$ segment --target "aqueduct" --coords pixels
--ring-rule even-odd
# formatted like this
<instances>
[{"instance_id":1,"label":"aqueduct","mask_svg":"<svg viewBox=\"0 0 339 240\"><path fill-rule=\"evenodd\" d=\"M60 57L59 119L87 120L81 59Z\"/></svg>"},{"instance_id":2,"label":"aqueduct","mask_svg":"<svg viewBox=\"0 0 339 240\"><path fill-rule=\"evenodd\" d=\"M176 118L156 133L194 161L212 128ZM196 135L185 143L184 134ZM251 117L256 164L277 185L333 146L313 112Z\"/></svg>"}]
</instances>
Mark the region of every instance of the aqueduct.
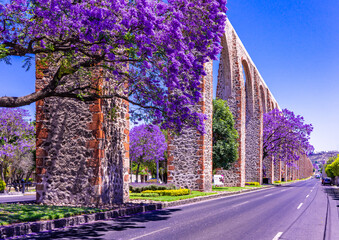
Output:
<instances>
[{"instance_id":1,"label":"aqueduct","mask_svg":"<svg viewBox=\"0 0 339 240\"><path fill-rule=\"evenodd\" d=\"M36 102L37 149L36 153L37 193L37 201L47 204L60 204L75 205L108 204L128 201L129 172L129 124L128 115L129 105L127 101L114 99L108 100L99 100L89 103L69 99L49 98ZM263 182L263 166L265 166L266 177L268 181L304 178L312 175L312 163L304 155L294 168L288 168L280 163L274 165L272 159L262 162L262 151L263 113L279 107L277 103L229 21L227 21L226 31L222 39L223 48L220 59L217 90L217 97L227 100L236 122L235 126L239 134L239 159L230 170L219 170L225 177L225 186L244 186L245 182L250 181ZM168 181L180 186L203 191L209 191L212 187L212 107L213 85L212 62L205 65L207 75L201 81L203 99L196 108L206 114L208 118L205 122L206 134L200 135L196 130L186 129L182 135L170 137L168 147ZM41 64L38 57L36 63L36 91L42 89L51 79L52 66L47 67ZM119 106L119 111L114 119L108 117L109 108Z\"/></svg>"},{"instance_id":2,"label":"aqueduct","mask_svg":"<svg viewBox=\"0 0 339 240\"><path fill-rule=\"evenodd\" d=\"M223 49L220 58L217 89L217 97L227 101L235 120L235 126L239 135L239 159L230 170L218 170L218 173L224 175L225 186L244 186L246 182L263 182L263 177L270 183L280 180L296 179L312 175L312 164L306 157L302 157L295 168L288 168L280 162L274 163L273 159L266 159L262 163L263 127L263 113L279 108L278 104L260 74L230 22L227 20L225 31L222 41ZM206 135L201 135L194 130L186 129L182 135L171 138L169 143L168 176L168 180L179 186L206 191L211 190L212 174L212 99L213 80L212 64L208 63L205 67L207 74L203 79L201 84L203 99L198 106L209 118L205 121ZM263 168L265 168L266 176L263 176Z\"/></svg>"}]
</instances>

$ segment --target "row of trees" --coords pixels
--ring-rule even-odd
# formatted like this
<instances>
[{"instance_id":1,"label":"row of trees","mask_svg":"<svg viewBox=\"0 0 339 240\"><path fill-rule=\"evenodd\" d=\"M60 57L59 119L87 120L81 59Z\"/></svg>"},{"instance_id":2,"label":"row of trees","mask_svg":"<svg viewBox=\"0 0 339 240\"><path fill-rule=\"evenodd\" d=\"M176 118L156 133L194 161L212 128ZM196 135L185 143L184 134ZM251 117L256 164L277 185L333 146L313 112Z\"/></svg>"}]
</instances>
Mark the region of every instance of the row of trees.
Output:
<instances>
[{"instance_id":1,"label":"row of trees","mask_svg":"<svg viewBox=\"0 0 339 240\"><path fill-rule=\"evenodd\" d=\"M7 108L0 108L0 178L7 184L11 184L18 190L17 188L23 180L27 181L35 169L35 130L34 123L30 123L27 119L29 116L28 111L18 108L9 109Z\"/></svg>"},{"instance_id":2,"label":"row of trees","mask_svg":"<svg viewBox=\"0 0 339 240\"><path fill-rule=\"evenodd\" d=\"M334 156L330 158L329 159L324 167L325 167L325 172L328 177L333 178L337 176L339 176L339 154L336 156Z\"/></svg>"},{"instance_id":3,"label":"row of trees","mask_svg":"<svg viewBox=\"0 0 339 240\"><path fill-rule=\"evenodd\" d=\"M263 149L263 159L268 158L274 159L275 163L282 161L288 165L293 166L295 162L299 160L300 156L308 154L313 151L313 146L309 143L310 135L313 129L312 124L306 124L303 117L294 114L293 112L286 109L282 110L275 109L268 113L264 114ZM238 158L238 134L234 126L235 124L232 114L225 100L215 99L213 103L213 169L220 168L229 169ZM133 168L137 175L153 168L153 177L154 175L154 165L166 159L166 140L164 135L161 131L158 126L143 124L132 129L130 135L130 154L133 164Z\"/></svg>"}]
</instances>

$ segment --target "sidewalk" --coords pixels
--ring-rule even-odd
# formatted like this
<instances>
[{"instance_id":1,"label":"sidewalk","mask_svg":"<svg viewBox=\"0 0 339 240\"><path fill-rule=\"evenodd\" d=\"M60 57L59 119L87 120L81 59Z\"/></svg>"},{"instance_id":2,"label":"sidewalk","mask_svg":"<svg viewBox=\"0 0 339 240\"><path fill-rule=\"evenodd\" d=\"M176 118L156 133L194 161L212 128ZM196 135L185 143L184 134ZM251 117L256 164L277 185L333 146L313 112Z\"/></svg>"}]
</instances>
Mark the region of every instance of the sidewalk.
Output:
<instances>
[{"instance_id":1,"label":"sidewalk","mask_svg":"<svg viewBox=\"0 0 339 240\"><path fill-rule=\"evenodd\" d=\"M25 192L23 195L22 192L11 192L9 193L0 193L0 198L15 197L23 196L27 196L36 195L36 192Z\"/></svg>"}]
</instances>

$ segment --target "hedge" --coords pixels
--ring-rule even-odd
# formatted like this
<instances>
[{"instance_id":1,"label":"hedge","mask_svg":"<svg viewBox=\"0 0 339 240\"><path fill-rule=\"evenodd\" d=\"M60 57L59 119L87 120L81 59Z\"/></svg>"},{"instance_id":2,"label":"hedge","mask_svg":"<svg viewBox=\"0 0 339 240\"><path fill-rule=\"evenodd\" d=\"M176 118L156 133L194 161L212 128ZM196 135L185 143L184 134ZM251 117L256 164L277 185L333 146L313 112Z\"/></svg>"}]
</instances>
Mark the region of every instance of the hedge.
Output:
<instances>
[{"instance_id":1,"label":"hedge","mask_svg":"<svg viewBox=\"0 0 339 240\"><path fill-rule=\"evenodd\" d=\"M142 194L146 194L155 193L160 195L161 196L177 196L190 195L191 191L192 190L186 189L178 189L176 190L147 190L142 192Z\"/></svg>"},{"instance_id":2,"label":"hedge","mask_svg":"<svg viewBox=\"0 0 339 240\"><path fill-rule=\"evenodd\" d=\"M173 185L157 185L151 184L153 185L138 186L134 186L130 185L129 188L129 190L133 193L140 193L149 190L153 191L160 190L172 190L177 188Z\"/></svg>"},{"instance_id":3,"label":"hedge","mask_svg":"<svg viewBox=\"0 0 339 240\"><path fill-rule=\"evenodd\" d=\"M260 186L260 183L258 182L245 182L245 185L249 185Z\"/></svg>"}]
</instances>

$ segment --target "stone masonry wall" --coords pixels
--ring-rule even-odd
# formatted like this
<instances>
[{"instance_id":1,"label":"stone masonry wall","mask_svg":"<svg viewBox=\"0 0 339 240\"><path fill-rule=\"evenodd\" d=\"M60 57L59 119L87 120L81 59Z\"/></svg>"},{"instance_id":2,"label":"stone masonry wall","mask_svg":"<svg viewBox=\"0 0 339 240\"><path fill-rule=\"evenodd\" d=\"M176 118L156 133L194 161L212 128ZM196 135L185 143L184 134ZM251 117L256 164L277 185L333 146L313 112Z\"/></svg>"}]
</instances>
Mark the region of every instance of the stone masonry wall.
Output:
<instances>
[{"instance_id":1,"label":"stone masonry wall","mask_svg":"<svg viewBox=\"0 0 339 240\"><path fill-rule=\"evenodd\" d=\"M274 164L274 181L281 181L282 174L281 169L281 163L282 165L281 161L276 161Z\"/></svg>"},{"instance_id":2,"label":"stone masonry wall","mask_svg":"<svg viewBox=\"0 0 339 240\"><path fill-rule=\"evenodd\" d=\"M262 183L262 151L263 119L262 120L263 113L262 108L260 104L259 79L256 68L252 66L251 69L251 75L253 79L253 90L251 95L246 97L253 97L253 106L247 106L246 109L246 167L245 165L246 174L245 178L246 182L257 182ZM250 75L247 80L251 78Z\"/></svg>"},{"instance_id":3,"label":"stone masonry wall","mask_svg":"<svg viewBox=\"0 0 339 240\"><path fill-rule=\"evenodd\" d=\"M217 174L224 175L224 186L244 186L245 182L245 148L246 144L245 139L246 109L245 111L246 101L241 69L241 60L238 55L238 45L237 36L233 28L227 26L225 30L226 31L225 35L222 39L222 43L223 49L220 58L220 62L218 75L217 98L227 100L231 112L235 121L235 127L238 132L239 137L238 140L238 161L236 161L230 169L224 170L218 170Z\"/></svg>"},{"instance_id":4,"label":"stone masonry wall","mask_svg":"<svg viewBox=\"0 0 339 240\"><path fill-rule=\"evenodd\" d=\"M202 90L202 101L196 106L194 106L195 109L207 115L207 120L205 120L205 129L206 133L202 135L194 129L189 129L187 128L183 130L182 134L178 135L169 136L168 147L168 182L172 183L179 187L189 188L193 190L208 191L212 191L212 111L213 77L212 68L213 70L212 62L205 64L205 70L207 74L202 80L201 86Z\"/></svg>"},{"instance_id":5,"label":"stone masonry wall","mask_svg":"<svg viewBox=\"0 0 339 240\"><path fill-rule=\"evenodd\" d=\"M110 100L100 100L86 103L78 100L52 97L36 102L37 140L36 162L37 184L37 202L45 204L60 205L99 205L125 202L129 198L128 181L129 158L128 154L129 130L128 119L128 103L118 99ZM37 56L36 67L36 91L40 90L48 83L55 68L51 66L47 67L42 65ZM108 113L113 106L118 110L113 120Z\"/></svg>"},{"instance_id":6,"label":"stone masonry wall","mask_svg":"<svg viewBox=\"0 0 339 240\"><path fill-rule=\"evenodd\" d=\"M220 58L217 92L217 98L226 99L235 120L235 126L239 135L239 159L230 169L218 171L218 174L223 174L225 178L225 186L243 186L246 181L254 181L262 183L262 169L263 165L262 161L263 121L263 113L266 108L267 103L262 103L262 98L266 98L260 92L260 88L265 90L264 94L271 94L238 36L229 21L227 21L225 34L222 40L223 49ZM246 76L246 78L243 73L243 67ZM271 100L277 105L274 99Z\"/></svg>"}]
</instances>

